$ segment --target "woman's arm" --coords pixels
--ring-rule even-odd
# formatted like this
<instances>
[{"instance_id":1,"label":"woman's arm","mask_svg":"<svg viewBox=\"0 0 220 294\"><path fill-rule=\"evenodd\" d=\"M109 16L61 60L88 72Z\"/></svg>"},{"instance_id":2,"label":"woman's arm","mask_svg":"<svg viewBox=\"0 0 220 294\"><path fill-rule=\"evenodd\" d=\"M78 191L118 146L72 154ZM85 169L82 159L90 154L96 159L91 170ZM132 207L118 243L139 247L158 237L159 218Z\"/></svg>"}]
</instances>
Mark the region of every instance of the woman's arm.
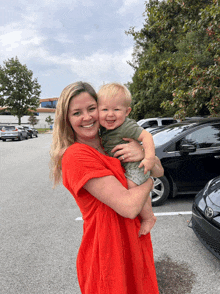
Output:
<instances>
[{"instance_id":1,"label":"woman's arm","mask_svg":"<svg viewBox=\"0 0 220 294\"><path fill-rule=\"evenodd\" d=\"M138 215L142 209L148 198L153 185L152 179L150 178L143 184L134 188L128 190L113 176L107 176L100 178L94 178L90 180L84 185L84 189L85 189L92 195L105 204L110 207L115 211L122 216L126 218L134 219Z\"/></svg>"}]
</instances>

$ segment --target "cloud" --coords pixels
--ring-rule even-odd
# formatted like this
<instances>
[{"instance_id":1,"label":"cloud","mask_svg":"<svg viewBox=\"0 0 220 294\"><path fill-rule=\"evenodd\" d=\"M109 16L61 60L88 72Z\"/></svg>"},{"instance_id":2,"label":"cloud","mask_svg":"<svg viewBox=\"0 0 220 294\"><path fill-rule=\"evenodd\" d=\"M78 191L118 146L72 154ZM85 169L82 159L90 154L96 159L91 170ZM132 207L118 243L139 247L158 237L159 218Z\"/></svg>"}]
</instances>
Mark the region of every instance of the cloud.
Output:
<instances>
[{"instance_id":1,"label":"cloud","mask_svg":"<svg viewBox=\"0 0 220 294\"><path fill-rule=\"evenodd\" d=\"M43 36L39 35L36 30L34 30L26 28L22 28L19 23L13 23L4 27L4 31L1 27L0 32L0 42L1 46L0 47L0 51L1 59L12 58L10 57L20 56L25 60L27 60L31 52L37 48L42 44L44 40Z\"/></svg>"},{"instance_id":2,"label":"cloud","mask_svg":"<svg viewBox=\"0 0 220 294\"><path fill-rule=\"evenodd\" d=\"M144 10L144 0L125 0L121 1L113 0L108 1L98 0L37 0L8 0L3 3L0 13L6 11L6 17L0 19L0 63L9 58L13 58L17 56L20 62L27 65L42 86L42 97L56 97L68 83L78 80L82 80L90 82L97 89L104 82L117 81L123 83L130 81L133 73L132 67L127 64L127 61L132 59L133 45L133 37L124 33L132 26L139 26L142 19L142 14Z\"/></svg>"},{"instance_id":3,"label":"cloud","mask_svg":"<svg viewBox=\"0 0 220 294\"><path fill-rule=\"evenodd\" d=\"M133 9L139 5L140 1L141 0L123 0L123 3L119 10L116 12L122 15L126 14L127 13L132 9Z\"/></svg>"}]
</instances>

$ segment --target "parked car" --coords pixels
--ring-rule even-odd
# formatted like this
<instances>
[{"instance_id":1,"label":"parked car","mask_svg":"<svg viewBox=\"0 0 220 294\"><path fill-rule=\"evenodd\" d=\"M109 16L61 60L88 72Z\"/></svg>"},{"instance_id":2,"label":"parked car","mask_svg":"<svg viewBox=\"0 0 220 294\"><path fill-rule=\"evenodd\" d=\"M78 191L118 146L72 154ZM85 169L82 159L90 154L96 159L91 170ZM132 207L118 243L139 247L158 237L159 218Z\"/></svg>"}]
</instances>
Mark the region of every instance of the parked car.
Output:
<instances>
[{"instance_id":1,"label":"parked car","mask_svg":"<svg viewBox=\"0 0 220 294\"><path fill-rule=\"evenodd\" d=\"M34 128L31 128L33 133L33 136L38 137L38 130Z\"/></svg>"},{"instance_id":2,"label":"parked car","mask_svg":"<svg viewBox=\"0 0 220 294\"><path fill-rule=\"evenodd\" d=\"M28 133L28 135L31 139L33 136L38 137L38 131L35 129L29 126L24 126L24 128Z\"/></svg>"},{"instance_id":3,"label":"parked car","mask_svg":"<svg viewBox=\"0 0 220 294\"><path fill-rule=\"evenodd\" d=\"M28 139L28 134L26 130L21 126L5 126L4 128L3 126L1 133L2 131L1 138L4 142L5 141L8 139L13 139L11 140L18 139L20 141L25 138L26 139Z\"/></svg>"},{"instance_id":4,"label":"parked car","mask_svg":"<svg viewBox=\"0 0 220 294\"><path fill-rule=\"evenodd\" d=\"M4 126L6 125L1 125L0 128L0 139L1 141L2 128L6 127Z\"/></svg>"},{"instance_id":5,"label":"parked car","mask_svg":"<svg viewBox=\"0 0 220 294\"><path fill-rule=\"evenodd\" d=\"M194 120L189 120L174 124L166 127L157 133L153 135L156 154L160 159L164 169L164 176L160 178L155 178L154 188L151 193L153 206L157 206L163 204L169 196L174 197L178 194L196 194L203 188L207 181L219 175L220 175L220 118L208 118L210 119Z\"/></svg>"},{"instance_id":6,"label":"parked car","mask_svg":"<svg viewBox=\"0 0 220 294\"><path fill-rule=\"evenodd\" d=\"M160 129L161 129L166 126L175 123L177 123L177 120L172 118L173 117L167 117L165 118L151 118L143 119L137 122L138 124L149 132L151 133Z\"/></svg>"},{"instance_id":7,"label":"parked car","mask_svg":"<svg viewBox=\"0 0 220 294\"><path fill-rule=\"evenodd\" d=\"M220 176L217 177L210 180L206 185L196 196L193 203L192 210L192 228L198 238L206 248L212 252L220 260Z\"/></svg>"}]
</instances>

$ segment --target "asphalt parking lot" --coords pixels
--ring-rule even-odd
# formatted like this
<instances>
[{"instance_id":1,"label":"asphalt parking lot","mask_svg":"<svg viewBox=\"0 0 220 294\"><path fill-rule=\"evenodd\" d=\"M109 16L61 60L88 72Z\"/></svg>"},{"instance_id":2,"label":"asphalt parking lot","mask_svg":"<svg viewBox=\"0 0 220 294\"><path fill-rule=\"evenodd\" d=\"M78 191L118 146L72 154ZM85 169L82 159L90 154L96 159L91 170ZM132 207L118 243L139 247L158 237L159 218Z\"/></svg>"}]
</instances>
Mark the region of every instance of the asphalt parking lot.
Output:
<instances>
[{"instance_id":1,"label":"asphalt parking lot","mask_svg":"<svg viewBox=\"0 0 220 294\"><path fill-rule=\"evenodd\" d=\"M72 197L64 187L60 186L53 191L49 177L49 152L52 136L51 134L42 134L37 138L21 141L14 141L0 142L0 238L1 242L0 249L0 294L80 294L75 267L77 254L81 239L83 222L80 218L81 214ZM193 196L181 196L167 201L163 206L153 208L157 218L157 223L151 232L160 294L199 294L213 294L220 293L220 261L211 254L199 241L190 227L191 209Z\"/></svg>"}]
</instances>

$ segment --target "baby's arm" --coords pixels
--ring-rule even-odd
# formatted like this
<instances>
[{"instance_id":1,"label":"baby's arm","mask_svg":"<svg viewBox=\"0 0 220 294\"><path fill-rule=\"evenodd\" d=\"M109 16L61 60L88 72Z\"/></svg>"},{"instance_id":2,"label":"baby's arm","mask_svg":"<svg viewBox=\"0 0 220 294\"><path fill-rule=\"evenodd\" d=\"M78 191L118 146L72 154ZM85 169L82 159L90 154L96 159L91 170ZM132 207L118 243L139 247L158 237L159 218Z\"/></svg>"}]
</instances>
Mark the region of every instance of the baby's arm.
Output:
<instances>
[{"instance_id":1,"label":"baby's arm","mask_svg":"<svg viewBox=\"0 0 220 294\"><path fill-rule=\"evenodd\" d=\"M138 141L141 141L145 152L145 157L141 162L139 166L139 168L143 167L144 165L144 174L145 174L152 169L155 164L155 148L152 135L148 132L145 130L143 130L138 138Z\"/></svg>"},{"instance_id":2,"label":"baby's arm","mask_svg":"<svg viewBox=\"0 0 220 294\"><path fill-rule=\"evenodd\" d=\"M164 174L164 170L162 165L158 157L156 155L155 158L155 164L151 171L151 176L156 177L162 177Z\"/></svg>"}]
</instances>

